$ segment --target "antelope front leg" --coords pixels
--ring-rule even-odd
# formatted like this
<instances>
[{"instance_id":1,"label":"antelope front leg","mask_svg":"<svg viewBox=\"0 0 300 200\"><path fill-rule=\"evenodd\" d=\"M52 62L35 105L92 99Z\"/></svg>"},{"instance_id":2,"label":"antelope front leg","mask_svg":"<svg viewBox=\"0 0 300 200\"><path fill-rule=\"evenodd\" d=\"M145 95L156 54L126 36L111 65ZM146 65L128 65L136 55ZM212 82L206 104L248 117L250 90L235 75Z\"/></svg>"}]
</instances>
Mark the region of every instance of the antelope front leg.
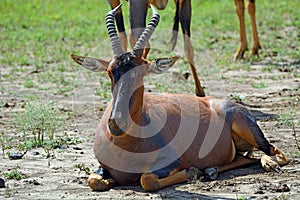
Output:
<instances>
[{"instance_id":1,"label":"antelope front leg","mask_svg":"<svg viewBox=\"0 0 300 200\"><path fill-rule=\"evenodd\" d=\"M100 167L95 173L90 174L89 178L88 179L88 184L90 188L94 191L103 191L108 190L115 186L116 184L115 180L114 180L111 178L103 178L106 176L110 176L107 174L105 175L105 171L104 169Z\"/></svg>"},{"instance_id":2,"label":"antelope front leg","mask_svg":"<svg viewBox=\"0 0 300 200\"><path fill-rule=\"evenodd\" d=\"M244 10L244 0L236 0L234 1L236 9L236 13L238 17L239 22L240 38L240 42L239 47L237 51L234 56L234 59L238 60L243 58L245 51L249 50L248 49L247 44L246 32L245 27Z\"/></svg>"},{"instance_id":3,"label":"antelope front leg","mask_svg":"<svg viewBox=\"0 0 300 200\"><path fill-rule=\"evenodd\" d=\"M176 172L170 173L170 175L164 178L160 178L155 174L151 172L146 172L142 174L140 181L142 188L146 191L153 192L165 187L168 186L184 182L191 178L196 177L198 178L201 174L201 171L193 167L188 170L184 169Z\"/></svg>"},{"instance_id":4,"label":"antelope front leg","mask_svg":"<svg viewBox=\"0 0 300 200\"><path fill-rule=\"evenodd\" d=\"M259 41L257 29L256 22L255 14L256 10L255 4L255 0L248 0L247 3L247 7L250 18L251 23L252 35L252 46L250 54L250 56L258 55L258 51L261 47Z\"/></svg>"}]
</instances>

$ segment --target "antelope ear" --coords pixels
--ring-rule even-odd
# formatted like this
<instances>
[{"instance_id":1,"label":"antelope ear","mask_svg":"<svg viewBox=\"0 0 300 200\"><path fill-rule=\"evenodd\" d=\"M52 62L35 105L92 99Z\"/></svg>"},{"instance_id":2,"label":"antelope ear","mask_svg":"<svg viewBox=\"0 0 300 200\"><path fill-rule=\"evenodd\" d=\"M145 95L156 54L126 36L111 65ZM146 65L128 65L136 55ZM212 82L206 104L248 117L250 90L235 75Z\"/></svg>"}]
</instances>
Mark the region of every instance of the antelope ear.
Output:
<instances>
[{"instance_id":1,"label":"antelope ear","mask_svg":"<svg viewBox=\"0 0 300 200\"><path fill-rule=\"evenodd\" d=\"M178 56L174 56L176 57L166 58L160 58L156 59L151 62L149 67L148 70L149 73L161 74L168 70L169 68L173 66L178 59Z\"/></svg>"},{"instance_id":2,"label":"antelope ear","mask_svg":"<svg viewBox=\"0 0 300 200\"><path fill-rule=\"evenodd\" d=\"M72 54L71 56L74 61L85 68L91 71L96 72L105 71L107 68L109 64L109 61L102 60L102 59L87 57L83 56L79 56Z\"/></svg>"}]
</instances>

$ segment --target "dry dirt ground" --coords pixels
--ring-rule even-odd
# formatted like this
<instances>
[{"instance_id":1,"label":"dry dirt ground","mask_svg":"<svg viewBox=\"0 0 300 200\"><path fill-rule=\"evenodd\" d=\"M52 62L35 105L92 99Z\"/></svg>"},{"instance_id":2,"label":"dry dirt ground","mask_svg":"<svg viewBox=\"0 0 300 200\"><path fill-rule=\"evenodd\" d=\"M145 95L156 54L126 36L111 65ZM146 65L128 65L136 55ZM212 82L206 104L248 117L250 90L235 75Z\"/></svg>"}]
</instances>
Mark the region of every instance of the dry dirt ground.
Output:
<instances>
[{"instance_id":1,"label":"dry dirt ground","mask_svg":"<svg viewBox=\"0 0 300 200\"><path fill-rule=\"evenodd\" d=\"M65 130L68 134L83 138L83 142L76 145L69 145L56 150L49 167L42 148L29 151L21 160L10 160L0 153L0 167L2 178L4 173L17 165L20 167L20 172L28 177L21 180L6 180L6 188L0 189L0 199L127 199L300 199L300 164L299 151L294 136L300 140L299 120L300 112L299 108L300 94L299 90L300 79L293 76L297 69L299 74L299 60L290 65L286 65L287 71L284 67L285 63L270 70L263 70L270 65L266 63L252 64L248 70L222 70L222 76L228 99L231 94L242 94L246 96L243 102L254 106L256 109L275 114L282 113L291 114L292 109L296 111L294 117L295 129L286 125L279 119L268 121L258 122L270 142L284 151L291 159L290 164L283 167L283 174L265 173L259 165L253 165L229 171L219 175L216 181L208 181L201 179L172 186L153 193L143 192L140 186L127 187L123 186L117 187L105 192L92 192L87 185L87 174L75 168L73 164L83 163L92 170L96 170L98 166L93 154L93 135L102 112L100 108L105 108L105 102L94 95L93 88L98 87L99 79L85 75L76 75L76 80L83 83L81 87L74 89L73 94L67 97L60 95L49 95L49 91L37 91L33 89L27 89L15 82L3 80L2 84L6 87L1 95L0 100L6 104L0 108L0 122L1 130L10 135L15 131L10 114L19 110L26 101L21 94L34 94L46 99L52 98L62 110L73 113ZM267 87L257 89L250 84L253 80L262 80ZM1 74L9 73L5 69L1 69ZM255 156L260 157L261 153L256 151ZM12 94L11 90L18 92ZM40 152L37 156L35 152Z\"/></svg>"}]
</instances>

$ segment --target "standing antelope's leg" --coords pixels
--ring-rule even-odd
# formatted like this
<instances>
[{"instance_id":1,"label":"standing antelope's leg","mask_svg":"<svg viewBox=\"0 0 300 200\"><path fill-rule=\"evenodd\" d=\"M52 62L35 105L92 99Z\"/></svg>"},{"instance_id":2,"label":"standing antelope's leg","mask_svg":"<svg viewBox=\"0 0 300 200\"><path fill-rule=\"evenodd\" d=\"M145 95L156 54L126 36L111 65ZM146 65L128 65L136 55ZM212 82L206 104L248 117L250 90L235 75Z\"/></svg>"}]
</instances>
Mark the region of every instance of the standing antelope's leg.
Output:
<instances>
[{"instance_id":1,"label":"standing antelope's leg","mask_svg":"<svg viewBox=\"0 0 300 200\"><path fill-rule=\"evenodd\" d=\"M90 188L94 191L103 191L108 190L115 186L116 184L116 183L110 176L106 170L100 167L97 171L91 174L90 175L88 179L88 184Z\"/></svg>"},{"instance_id":2,"label":"standing antelope's leg","mask_svg":"<svg viewBox=\"0 0 300 200\"><path fill-rule=\"evenodd\" d=\"M127 35L125 29L123 17L122 10L121 8L116 15L115 17L116 19L116 23L118 31L118 33L122 47L124 52L127 52L127 48L128 44L127 39ZM120 5L120 0L108 0L109 3L112 9L113 9L119 5Z\"/></svg>"},{"instance_id":3,"label":"standing antelope's leg","mask_svg":"<svg viewBox=\"0 0 300 200\"><path fill-rule=\"evenodd\" d=\"M257 29L256 22L255 14L256 10L255 4L255 0L247 0L247 6L248 12L250 16L251 23L252 35L252 46L250 54L250 56L257 55L258 55L258 51L261 47L259 41Z\"/></svg>"},{"instance_id":4,"label":"standing antelope's leg","mask_svg":"<svg viewBox=\"0 0 300 200\"><path fill-rule=\"evenodd\" d=\"M191 18L191 1L189 0L177 0L181 2L178 3L177 1L176 5L179 6L179 16L182 29L184 37L184 48L187 59L189 62L192 72L195 84L196 90L196 96L204 97L205 93L203 88L198 77L197 71L195 67L194 60L194 53L193 46L192 46L190 38L191 34L190 30Z\"/></svg>"},{"instance_id":5,"label":"standing antelope's leg","mask_svg":"<svg viewBox=\"0 0 300 200\"><path fill-rule=\"evenodd\" d=\"M148 10L148 0L129 0L130 16L130 25L131 27L129 37L131 47L133 48L138 39L144 30L146 26L146 18ZM142 56L144 57L142 58L146 58L148 53L150 50L150 46L149 42L147 42Z\"/></svg>"},{"instance_id":6,"label":"standing antelope's leg","mask_svg":"<svg viewBox=\"0 0 300 200\"><path fill-rule=\"evenodd\" d=\"M236 9L236 13L238 17L239 22L240 38L240 42L239 47L237 51L234 56L234 57L236 60L241 59L243 58L245 51L249 50L248 49L247 44L246 31L245 27L244 10L244 0L236 0L234 1Z\"/></svg>"},{"instance_id":7,"label":"standing antelope's leg","mask_svg":"<svg viewBox=\"0 0 300 200\"><path fill-rule=\"evenodd\" d=\"M144 49L142 57L146 59L148 54L150 50L150 44L151 43L147 42Z\"/></svg>"}]
</instances>

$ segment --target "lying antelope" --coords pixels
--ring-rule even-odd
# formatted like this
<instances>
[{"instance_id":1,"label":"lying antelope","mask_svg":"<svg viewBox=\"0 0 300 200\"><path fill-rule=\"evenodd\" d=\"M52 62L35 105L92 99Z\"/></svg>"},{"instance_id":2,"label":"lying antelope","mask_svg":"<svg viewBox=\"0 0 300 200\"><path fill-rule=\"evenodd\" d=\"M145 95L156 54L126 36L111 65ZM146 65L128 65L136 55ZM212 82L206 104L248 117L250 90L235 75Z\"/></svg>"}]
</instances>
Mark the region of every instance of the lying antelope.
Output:
<instances>
[{"instance_id":1,"label":"lying antelope","mask_svg":"<svg viewBox=\"0 0 300 200\"><path fill-rule=\"evenodd\" d=\"M106 71L111 81L112 99L103 115L95 136L94 153L101 166L99 170L89 176L88 183L93 190L100 191L107 190L116 185L131 185L139 183L145 191L155 191L167 186L183 182L192 177L199 175L199 170L204 170L207 176L213 179L219 173L259 161L250 157L254 147L267 154L261 157L262 167L267 171L281 172L280 166L287 164L289 160L280 150L274 147L266 140L253 115L250 111L241 105L229 101L216 99L212 97L199 97L183 94L165 94L155 95L144 93L143 76L152 73L160 74L169 69L176 61L177 57L155 59L154 61L149 61L143 58L141 53L159 21L159 15L152 6L153 15L149 23L135 45L132 52L124 52L115 28L114 17L120 6L107 13L106 23L114 55L111 61L88 57L71 55L75 62L94 72Z\"/></svg>"}]
</instances>

